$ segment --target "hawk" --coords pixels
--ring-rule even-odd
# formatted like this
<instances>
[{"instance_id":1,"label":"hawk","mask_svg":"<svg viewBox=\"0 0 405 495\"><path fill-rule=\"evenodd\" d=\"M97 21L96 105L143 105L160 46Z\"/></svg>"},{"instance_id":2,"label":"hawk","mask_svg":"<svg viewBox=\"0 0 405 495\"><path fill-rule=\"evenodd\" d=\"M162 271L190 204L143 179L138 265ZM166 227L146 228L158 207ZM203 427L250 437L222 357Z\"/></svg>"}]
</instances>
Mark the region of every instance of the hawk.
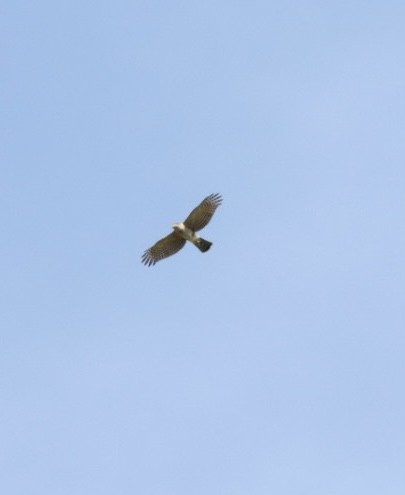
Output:
<instances>
[{"instance_id":1,"label":"hawk","mask_svg":"<svg viewBox=\"0 0 405 495\"><path fill-rule=\"evenodd\" d=\"M142 262L147 266L155 265L159 261L176 253L183 248L187 240L191 242L202 252L208 251L211 247L212 243L198 236L196 232L202 229L208 224L217 208L221 205L222 201L221 195L216 193L208 196L192 211L183 223L176 223L172 225L173 232L168 235L157 242L151 247L145 251L142 257Z\"/></svg>"}]
</instances>

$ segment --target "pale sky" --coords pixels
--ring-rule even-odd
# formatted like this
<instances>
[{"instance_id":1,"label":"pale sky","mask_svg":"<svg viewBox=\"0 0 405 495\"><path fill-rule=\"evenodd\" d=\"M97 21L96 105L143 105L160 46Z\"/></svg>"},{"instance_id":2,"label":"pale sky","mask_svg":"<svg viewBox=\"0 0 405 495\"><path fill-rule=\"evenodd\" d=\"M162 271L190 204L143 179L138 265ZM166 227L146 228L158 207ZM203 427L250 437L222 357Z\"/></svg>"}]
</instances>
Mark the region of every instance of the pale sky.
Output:
<instances>
[{"instance_id":1,"label":"pale sky","mask_svg":"<svg viewBox=\"0 0 405 495\"><path fill-rule=\"evenodd\" d=\"M0 491L8 495L326 495L403 495L405 491L405 30L404 1L116 1L3 1L0 24L1 83L0 242ZM207 195L219 192L225 200L202 235L214 244L205 255L189 244L180 253L149 268L139 262L143 251L164 235Z\"/></svg>"}]
</instances>

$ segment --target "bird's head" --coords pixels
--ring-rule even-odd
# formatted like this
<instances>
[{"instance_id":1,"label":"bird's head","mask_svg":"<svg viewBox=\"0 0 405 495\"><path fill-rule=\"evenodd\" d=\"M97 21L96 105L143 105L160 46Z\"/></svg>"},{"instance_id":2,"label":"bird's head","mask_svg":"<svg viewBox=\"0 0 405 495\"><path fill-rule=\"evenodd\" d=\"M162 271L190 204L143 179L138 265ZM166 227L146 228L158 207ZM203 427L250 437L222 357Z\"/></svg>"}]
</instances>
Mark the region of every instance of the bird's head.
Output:
<instances>
[{"instance_id":1,"label":"bird's head","mask_svg":"<svg viewBox=\"0 0 405 495\"><path fill-rule=\"evenodd\" d=\"M172 226L172 227L176 232L177 230L177 232L182 230L182 224L180 223L174 223Z\"/></svg>"}]
</instances>

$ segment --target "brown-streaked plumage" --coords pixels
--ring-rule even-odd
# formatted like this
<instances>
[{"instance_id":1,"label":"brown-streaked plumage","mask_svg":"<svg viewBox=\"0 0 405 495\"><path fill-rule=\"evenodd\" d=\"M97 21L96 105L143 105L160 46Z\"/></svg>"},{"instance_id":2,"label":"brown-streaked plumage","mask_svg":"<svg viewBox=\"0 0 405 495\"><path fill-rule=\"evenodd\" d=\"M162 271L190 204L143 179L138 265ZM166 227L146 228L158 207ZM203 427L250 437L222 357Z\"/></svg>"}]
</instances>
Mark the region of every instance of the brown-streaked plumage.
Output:
<instances>
[{"instance_id":1,"label":"brown-streaked plumage","mask_svg":"<svg viewBox=\"0 0 405 495\"><path fill-rule=\"evenodd\" d=\"M191 241L202 253L207 251L211 248L212 243L198 236L196 232L203 229L209 222L218 207L222 202L222 198L220 194L216 193L208 196L191 212L184 222L180 223L176 223L172 225L173 230L170 234L156 242L153 246L146 250L142 256L142 261L147 267L155 264L159 261L176 253L183 248L187 240Z\"/></svg>"}]
</instances>

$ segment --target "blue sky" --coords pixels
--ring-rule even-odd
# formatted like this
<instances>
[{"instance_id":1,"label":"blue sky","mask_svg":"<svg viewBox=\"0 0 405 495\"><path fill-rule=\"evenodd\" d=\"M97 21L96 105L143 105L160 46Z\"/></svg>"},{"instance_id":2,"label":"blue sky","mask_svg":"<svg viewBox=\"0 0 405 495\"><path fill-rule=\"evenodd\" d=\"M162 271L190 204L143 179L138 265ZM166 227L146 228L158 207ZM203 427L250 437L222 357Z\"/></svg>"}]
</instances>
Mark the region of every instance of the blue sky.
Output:
<instances>
[{"instance_id":1,"label":"blue sky","mask_svg":"<svg viewBox=\"0 0 405 495\"><path fill-rule=\"evenodd\" d=\"M0 484L7 495L138 494L147 495L377 494L402 495L405 489L405 336L404 189L405 179L404 1L285 1L63 2L10 0L3 2L0 33L2 70L1 111L0 376ZM177 255L147 269L140 262L140 255L209 193L221 192L225 201L202 235L215 244L204 256L190 244Z\"/></svg>"}]
</instances>

